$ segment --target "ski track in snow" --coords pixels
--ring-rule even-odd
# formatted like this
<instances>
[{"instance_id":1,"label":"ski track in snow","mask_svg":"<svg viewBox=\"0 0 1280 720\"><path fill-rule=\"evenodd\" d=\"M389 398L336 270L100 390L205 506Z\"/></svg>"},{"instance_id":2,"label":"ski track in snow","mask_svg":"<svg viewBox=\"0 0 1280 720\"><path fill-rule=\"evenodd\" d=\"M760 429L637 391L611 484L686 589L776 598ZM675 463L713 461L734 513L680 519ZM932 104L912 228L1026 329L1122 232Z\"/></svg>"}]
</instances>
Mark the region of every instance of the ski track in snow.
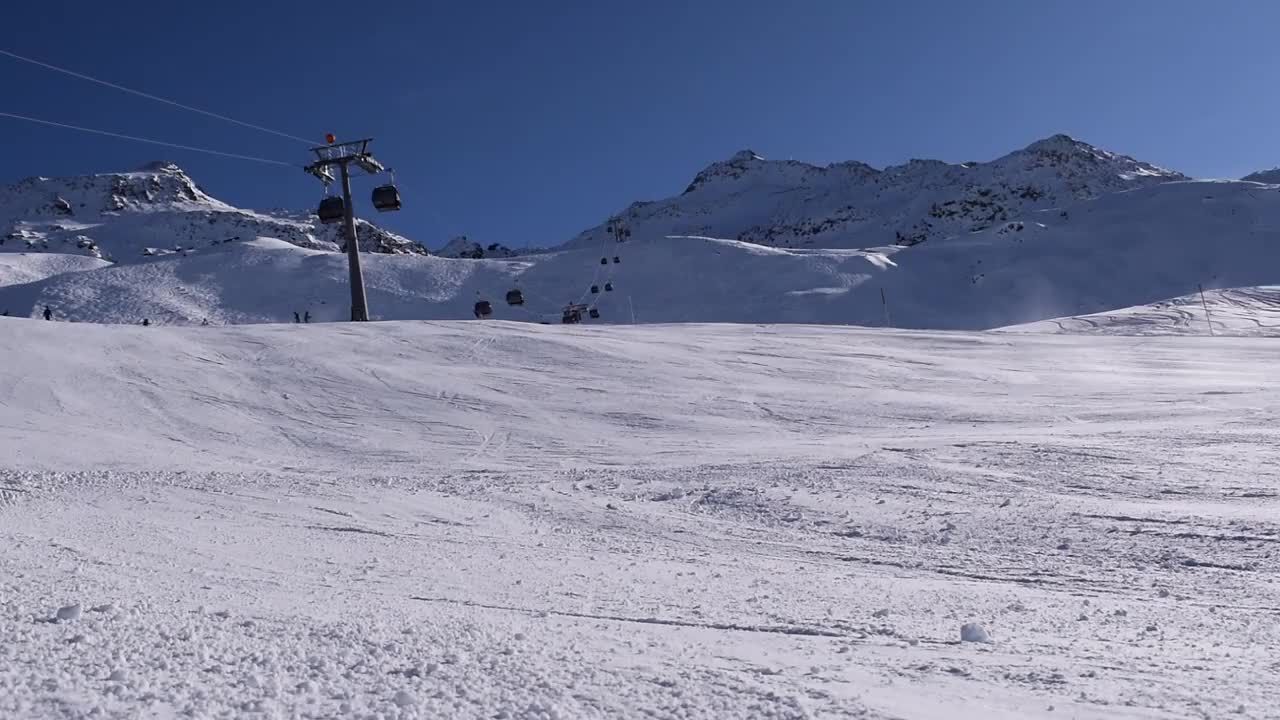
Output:
<instances>
[{"instance_id":1,"label":"ski track in snow","mask_svg":"<svg viewBox=\"0 0 1280 720\"><path fill-rule=\"evenodd\" d=\"M713 718L1273 718L1277 693L1280 391L1272 339L907 332L804 326L547 327L515 323L393 323L180 329L71 325L0 318L0 544L0 717ZM994 642L960 643L960 625L979 622ZM80 603L81 619L51 622L60 607Z\"/></svg>"}]
</instances>

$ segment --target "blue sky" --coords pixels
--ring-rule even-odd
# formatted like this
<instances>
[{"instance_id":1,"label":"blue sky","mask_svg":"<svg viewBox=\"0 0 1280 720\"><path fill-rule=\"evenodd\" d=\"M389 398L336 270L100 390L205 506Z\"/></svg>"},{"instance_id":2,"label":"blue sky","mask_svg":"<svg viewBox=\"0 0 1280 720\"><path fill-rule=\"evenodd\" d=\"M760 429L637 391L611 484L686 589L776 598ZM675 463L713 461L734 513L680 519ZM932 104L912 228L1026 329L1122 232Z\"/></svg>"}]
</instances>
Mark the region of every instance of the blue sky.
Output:
<instances>
[{"instance_id":1,"label":"blue sky","mask_svg":"<svg viewBox=\"0 0 1280 720\"><path fill-rule=\"evenodd\" d=\"M318 142L328 130L342 137L374 136L379 157L399 170L407 210L376 220L434 248L455 233L515 245L560 243L634 200L677 194L700 168L748 146L765 156L823 163L857 158L879 167L923 156L951 161L986 160L1058 131L1195 176L1232 177L1280 163L1280 132L1277 127L1280 4L1259 0L1074 0L934 0L771 0L470 2L310 2L90 3L79 1L22 2L8 9L2 48ZM0 118L3 180L130 169L156 157L178 161L205 189L234 204L259 208L312 206L319 197L319 183L299 171L100 138ZM307 159L306 145L166 106L0 57L0 111L298 163ZM356 191L367 198L368 179Z\"/></svg>"}]
</instances>

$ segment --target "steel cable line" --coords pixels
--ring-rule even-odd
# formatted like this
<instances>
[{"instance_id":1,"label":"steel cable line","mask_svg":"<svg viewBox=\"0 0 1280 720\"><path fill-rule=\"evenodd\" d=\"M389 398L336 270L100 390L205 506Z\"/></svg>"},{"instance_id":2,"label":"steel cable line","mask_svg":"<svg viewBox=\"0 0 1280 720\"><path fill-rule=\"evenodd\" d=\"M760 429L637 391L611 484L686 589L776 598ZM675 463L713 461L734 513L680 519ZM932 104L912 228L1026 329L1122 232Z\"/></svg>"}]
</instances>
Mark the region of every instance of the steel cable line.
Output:
<instances>
[{"instance_id":1,"label":"steel cable line","mask_svg":"<svg viewBox=\"0 0 1280 720\"><path fill-rule=\"evenodd\" d=\"M310 145L316 145L313 141L293 135L239 120L144 92L136 90L107 81L31 58L26 57L0 48L0 54L14 59L32 64L71 76L148 99L239 125Z\"/></svg>"},{"instance_id":2,"label":"steel cable line","mask_svg":"<svg viewBox=\"0 0 1280 720\"><path fill-rule=\"evenodd\" d=\"M203 148L181 144L84 127L47 120L6 112L0 112L0 117L15 119L44 125L139 142L219 156L293 168L302 167L293 163Z\"/></svg>"},{"instance_id":3,"label":"steel cable line","mask_svg":"<svg viewBox=\"0 0 1280 720\"><path fill-rule=\"evenodd\" d=\"M579 297L576 302L571 304L581 305L586 298L591 295L590 288L592 286L598 285L600 274L599 265L597 264L591 281ZM600 247L601 259L607 259L606 249L608 246L608 235L605 234Z\"/></svg>"}]
</instances>

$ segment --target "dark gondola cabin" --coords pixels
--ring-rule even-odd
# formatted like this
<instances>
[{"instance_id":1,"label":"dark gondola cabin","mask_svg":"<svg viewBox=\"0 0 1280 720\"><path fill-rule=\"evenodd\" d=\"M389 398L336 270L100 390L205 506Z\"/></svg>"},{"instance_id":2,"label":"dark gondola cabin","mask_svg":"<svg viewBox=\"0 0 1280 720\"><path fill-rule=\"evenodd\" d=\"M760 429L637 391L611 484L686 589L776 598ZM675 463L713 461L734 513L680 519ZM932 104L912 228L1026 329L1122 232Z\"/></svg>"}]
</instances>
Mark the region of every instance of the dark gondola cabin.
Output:
<instances>
[{"instance_id":1,"label":"dark gondola cabin","mask_svg":"<svg viewBox=\"0 0 1280 720\"><path fill-rule=\"evenodd\" d=\"M607 265L608 263L608 258L606 257L602 257L600 263L602 265Z\"/></svg>"},{"instance_id":2,"label":"dark gondola cabin","mask_svg":"<svg viewBox=\"0 0 1280 720\"><path fill-rule=\"evenodd\" d=\"M613 259L613 263L618 264L620 263L620 257L618 256L614 256Z\"/></svg>"},{"instance_id":3,"label":"dark gondola cabin","mask_svg":"<svg viewBox=\"0 0 1280 720\"><path fill-rule=\"evenodd\" d=\"M487 318L493 314L492 306L490 302L486 300L476 301L474 308L474 313L477 319Z\"/></svg>"},{"instance_id":4,"label":"dark gondola cabin","mask_svg":"<svg viewBox=\"0 0 1280 720\"><path fill-rule=\"evenodd\" d=\"M379 212L396 211L401 210L401 200L398 190L395 185L384 185L375 188L372 193L372 203Z\"/></svg>"},{"instance_id":5,"label":"dark gondola cabin","mask_svg":"<svg viewBox=\"0 0 1280 720\"><path fill-rule=\"evenodd\" d=\"M605 292L610 292L614 289L612 284L611 282L607 282L604 287Z\"/></svg>"},{"instance_id":6,"label":"dark gondola cabin","mask_svg":"<svg viewBox=\"0 0 1280 720\"><path fill-rule=\"evenodd\" d=\"M345 211L345 203L341 197L325 197L320 203L317 211L317 215L322 223L329 224L339 222L344 219Z\"/></svg>"},{"instance_id":7,"label":"dark gondola cabin","mask_svg":"<svg viewBox=\"0 0 1280 720\"><path fill-rule=\"evenodd\" d=\"M524 298L521 290L517 289L512 289L506 293L506 301L509 305L518 306L524 304Z\"/></svg>"},{"instance_id":8,"label":"dark gondola cabin","mask_svg":"<svg viewBox=\"0 0 1280 720\"><path fill-rule=\"evenodd\" d=\"M590 308L588 313L590 318L597 319L600 317L600 313L598 309L594 307Z\"/></svg>"},{"instance_id":9,"label":"dark gondola cabin","mask_svg":"<svg viewBox=\"0 0 1280 720\"><path fill-rule=\"evenodd\" d=\"M597 294L601 291L598 285L592 285L589 291L593 294Z\"/></svg>"}]
</instances>

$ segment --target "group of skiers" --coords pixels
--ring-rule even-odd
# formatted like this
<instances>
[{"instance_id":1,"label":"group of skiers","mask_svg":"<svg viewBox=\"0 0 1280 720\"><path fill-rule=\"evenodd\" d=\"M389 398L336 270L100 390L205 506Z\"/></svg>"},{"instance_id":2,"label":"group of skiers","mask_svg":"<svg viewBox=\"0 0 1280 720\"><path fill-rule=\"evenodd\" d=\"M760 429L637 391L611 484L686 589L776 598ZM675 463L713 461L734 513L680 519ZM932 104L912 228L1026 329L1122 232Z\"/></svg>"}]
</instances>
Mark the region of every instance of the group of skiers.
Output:
<instances>
[{"instance_id":1,"label":"group of skiers","mask_svg":"<svg viewBox=\"0 0 1280 720\"><path fill-rule=\"evenodd\" d=\"M312 318L311 312L307 311L300 315L297 311L293 311L294 323L310 323ZM52 310L48 305L44 305L41 315L45 321L52 321L54 315ZM141 326L151 326L150 318L144 318L141 322ZM0 312L0 317L6 317L10 316L10 310L6 309ZM201 326L210 326L210 321L206 318L201 321Z\"/></svg>"},{"instance_id":2,"label":"group of skiers","mask_svg":"<svg viewBox=\"0 0 1280 720\"><path fill-rule=\"evenodd\" d=\"M45 304L41 314L44 320L49 321L53 321L53 313L50 307ZM143 318L140 324L145 327L152 325L149 318ZM201 326L206 326L210 325L208 318L202 320ZM1 316L9 316L10 314L6 308L0 315Z\"/></svg>"}]
</instances>

